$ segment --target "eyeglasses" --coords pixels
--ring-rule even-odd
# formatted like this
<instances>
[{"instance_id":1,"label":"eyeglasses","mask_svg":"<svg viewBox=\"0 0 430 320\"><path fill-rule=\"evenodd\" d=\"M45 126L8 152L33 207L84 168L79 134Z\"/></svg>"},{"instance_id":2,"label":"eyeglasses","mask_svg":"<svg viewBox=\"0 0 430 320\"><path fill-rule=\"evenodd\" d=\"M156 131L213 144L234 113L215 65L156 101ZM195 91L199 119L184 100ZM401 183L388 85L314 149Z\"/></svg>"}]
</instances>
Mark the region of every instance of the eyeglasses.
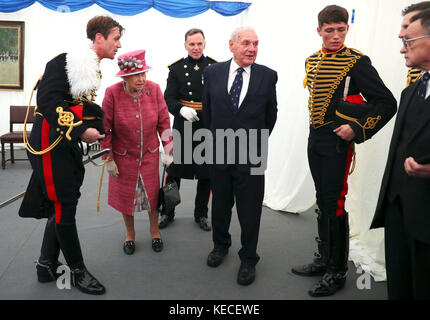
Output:
<instances>
[{"instance_id":1,"label":"eyeglasses","mask_svg":"<svg viewBox=\"0 0 430 320\"><path fill-rule=\"evenodd\" d=\"M404 48L410 47L410 43L413 41L424 38L430 37L430 33L429 35L426 35L413 38L409 39L406 39L402 38L402 40Z\"/></svg>"}]
</instances>

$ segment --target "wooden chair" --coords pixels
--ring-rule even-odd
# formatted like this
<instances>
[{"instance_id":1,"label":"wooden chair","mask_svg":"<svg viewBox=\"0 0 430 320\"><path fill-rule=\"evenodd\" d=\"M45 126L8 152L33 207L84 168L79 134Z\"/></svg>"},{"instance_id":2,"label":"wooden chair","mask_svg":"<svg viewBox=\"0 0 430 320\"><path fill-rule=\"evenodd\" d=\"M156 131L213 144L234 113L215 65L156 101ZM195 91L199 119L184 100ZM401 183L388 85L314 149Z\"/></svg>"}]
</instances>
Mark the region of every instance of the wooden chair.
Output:
<instances>
[{"instance_id":1,"label":"wooden chair","mask_svg":"<svg viewBox=\"0 0 430 320\"><path fill-rule=\"evenodd\" d=\"M6 162L10 160L13 164L17 160L28 160L28 158L24 159L15 159L14 154L14 143L23 143L23 131L14 131L14 124L23 124L24 122L27 110L27 106L10 106L10 132L5 134L0 137L1 145L2 165L2 169L6 169ZM27 121L27 124L33 123L35 119L34 112L34 106L30 106L30 109ZM5 152L5 146L6 142L10 144L10 159L6 159ZM28 137L31 133L31 130L27 130Z\"/></svg>"}]
</instances>

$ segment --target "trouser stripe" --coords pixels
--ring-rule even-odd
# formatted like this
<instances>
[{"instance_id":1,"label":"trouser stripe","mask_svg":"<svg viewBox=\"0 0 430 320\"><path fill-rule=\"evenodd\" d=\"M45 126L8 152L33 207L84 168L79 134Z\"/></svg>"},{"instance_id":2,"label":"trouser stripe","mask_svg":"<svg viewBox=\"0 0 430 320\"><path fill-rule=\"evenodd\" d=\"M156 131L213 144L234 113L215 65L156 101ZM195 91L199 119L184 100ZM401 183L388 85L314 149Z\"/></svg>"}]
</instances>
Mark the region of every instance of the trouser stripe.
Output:
<instances>
[{"instance_id":1,"label":"trouser stripe","mask_svg":"<svg viewBox=\"0 0 430 320\"><path fill-rule=\"evenodd\" d=\"M352 154L353 156L352 147L352 143L351 143L348 148L347 155L347 160L344 178L343 187L340 196L337 201L336 216L341 216L345 213L344 209L345 203L345 196L347 195L348 191L348 182L347 182L352 161Z\"/></svg>"}]
</instances>

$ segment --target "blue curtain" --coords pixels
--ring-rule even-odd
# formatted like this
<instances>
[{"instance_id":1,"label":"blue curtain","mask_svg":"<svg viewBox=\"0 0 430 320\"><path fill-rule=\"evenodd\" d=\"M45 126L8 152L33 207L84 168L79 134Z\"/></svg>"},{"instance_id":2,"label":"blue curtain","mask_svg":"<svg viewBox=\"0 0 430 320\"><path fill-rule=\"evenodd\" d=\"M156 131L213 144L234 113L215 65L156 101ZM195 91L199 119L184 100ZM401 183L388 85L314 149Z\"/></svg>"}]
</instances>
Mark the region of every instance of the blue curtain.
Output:
<instances>
[{"instance_id":1,"label":"blue curtain","mask_svg":"<svg viewBox=\"0 0 430 320\"><path fill-rule=\"evenodd\" d=\"M249 7L252 3L244 2L239 0L234 2L224 1L192 0L85 0L81 1L75 0L2 0L0 3L0 12L14 12L25 8L32 5L33 3L38 2L45 7L52 10L61 12L82 10L94 4L96 4L110 12L115 14L127 16L135 15L145 11L152 7L166 15L177 18L184 18L197 15L211 9L224 16L231 16L236 15Z\"/></svg>"}]
</instances>

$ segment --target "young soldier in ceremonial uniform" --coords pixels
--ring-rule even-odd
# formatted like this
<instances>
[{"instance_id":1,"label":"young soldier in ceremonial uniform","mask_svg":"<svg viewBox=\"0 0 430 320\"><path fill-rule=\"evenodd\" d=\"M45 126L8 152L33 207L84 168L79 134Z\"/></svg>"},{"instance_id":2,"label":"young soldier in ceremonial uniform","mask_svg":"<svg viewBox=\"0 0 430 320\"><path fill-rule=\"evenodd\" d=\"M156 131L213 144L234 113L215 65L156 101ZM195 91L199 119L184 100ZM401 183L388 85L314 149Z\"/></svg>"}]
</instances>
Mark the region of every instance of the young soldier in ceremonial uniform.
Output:
<instances>
[{"instance_id":1,"label":"young soldier in ceremonial uniform","mask_svg":"<svg viewBox=\"0 0 430 320\"><path fill-rule=\"evenodd\" d=\"M430 9L430 1L423 1L409 6L405 8L402 12L403 18L401 25L401 29L398 36L401 39L403 39L405 35L407 27L409 26L412 17L416 15L423 10ZM419 69L410 67L408 70L406 87L408 86L417 80L421 78L423 71Z\"/></svg>"},{"instance_id":2,"label":"young soldier in ceremonial uniform","mask_svg":"<svg viewBox=\"0 0 430 320\"><path fill-rule=\"evenodd\" d=\"M181 179L198 179L195 201L194 217L196 223L205 231L211 231L207 218L208 206L210 194L210 184L208 168L206 164L196 164L193 158L191 164L185 161L193 157L188 152L193 152L195 147L200 143L197 141L192 141L192 136L195 131L204 127L201 114L202 106L201 99L203 84L203 70L208 66L217 62L213 59L202 54L205 47L205 40L203 31L199 29L191 29L185 33L185 48L188 52L188 56L177 61L169 66L169 75L167 81L167 86L164 95L169 111L174 117L173 129L176 129L181 135L179 142L174 134L174 146L181 145L181 162L174 162L168 169L167 182L176 181L179 188ZM173 209L171 212L162 212L159 224L159 228L165 228L174 218L175 213ZM187 144L191 148L186 148Z\"/></svg>"},{"instance_id":3,"label":"young soldier in ceremonial uniform","mask_svg":"<svg viewBox=\"0 0 430 320\"><path fill-rule=\"evenodd\" d=\"M345 286L349 247L349 231L348 214L343 207L348 188L347 181L353 154L353 143L361 143L369 139L385 125L396 112L396 101L379 76L368 57L356 50L345 46L344 42L348 29L348 12L342 7L331 5L322 10L318 16L319 26L317 30L323 41L323 48L306 59L306 76L304 84L309 90L310 133L308 141L308 159L316 190L318 235L318 257L310 264L292 268L293 273L304 276L323 276L321 280L309 290L309 294L314 297L331 295ZM347 96L347 102L342 101L344 96Z\"/></svg>"},{"instance_id":4,"label":"young soldier in ceremonial uniform","mask_svg":"<svg viewBox=\"0 0 430 320\"><path fill-rule=\"evenodd\" d=\"M45 71L38 86L37 101L38 108L30 139L30 146L35 150L49 150L55 140L62 136L61 142L48 152L27 152L37 181L41 186L45 197L52 203L52 209L46 225L40 256L37 263L37 275L40 282L55 281L59 274L55 273L59 264L58 257L61 250L72 273L71 278L73 285L84 293L93 294L104 294L105 288L86 269L83 259L75 221L76 210L85 171L82 160L82 151L79 146L80 141L92 143L105 137L99 131L104 132L102 124L98 131L84 123L90 109L102 109L93 102L96 90L99 86L101 77L99 62L104 58L114 59L117 49L121 47L120 40L123 29L115 20L106 16L96 16L87 23L87 37L92 41L92 45L61 54L47 63Z\"/></svg>"}]
</instances>

